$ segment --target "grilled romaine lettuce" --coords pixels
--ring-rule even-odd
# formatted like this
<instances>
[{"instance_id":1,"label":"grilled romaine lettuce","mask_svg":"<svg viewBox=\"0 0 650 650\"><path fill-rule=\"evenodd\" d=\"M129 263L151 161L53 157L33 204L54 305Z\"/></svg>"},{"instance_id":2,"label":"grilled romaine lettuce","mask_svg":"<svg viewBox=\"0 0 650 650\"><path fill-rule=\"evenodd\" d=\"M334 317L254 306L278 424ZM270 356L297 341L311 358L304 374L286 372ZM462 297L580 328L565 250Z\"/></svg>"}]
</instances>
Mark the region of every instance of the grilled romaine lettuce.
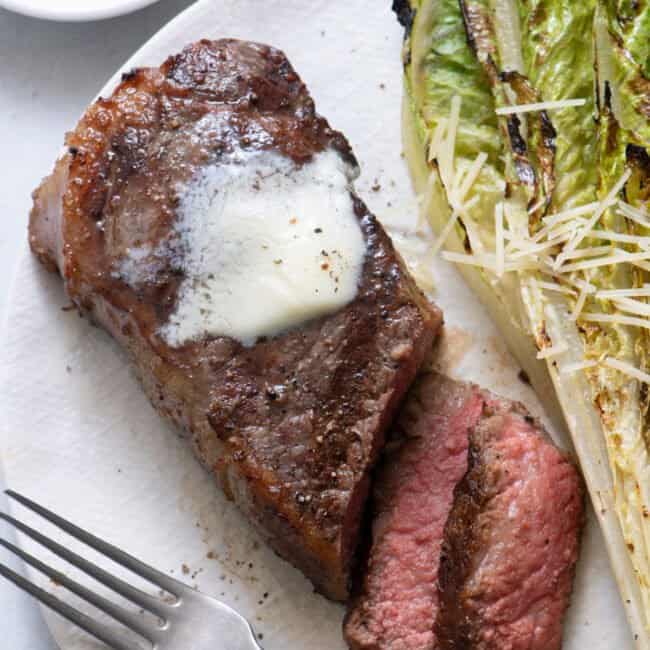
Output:
<instances>
[{"instance_id":1,"label":"grilled romaine lettuce","mask_svg":"<svg viewBox=\"0 0 650 650\"><path fill-rule=\"evenodd\" d=\"M596 0L582 0L572 3L543 0L529 0L517 3L520 15L524 66L530 80L545 101L556 101L577 98L586 98L586 105L553 111L551 118L555 134L555 174L557 185L552 195L551 211L557 211L585 204L595 200L595 188L597 184L596 148L595 148L593 48L590 40Z\"/></svg>"},{"instance_id":2,"label":"grilled romaine lettuce","mask_svg":"<svg viewBox=\"0 0 650 650\"><path fill-rule=\"evenodd\" d=\"M650 648L650 382L650 218L647 211L650 194L650 2L644 0L413 0L397 4L408 31L403 53L405 74L404 133L405 150L426 217L438 237L431 248L455 263L489 309L515 354L551 410L564 413L606 538L615 571L639 647ZM524 111L519 104L542 104Z\"/></svg>"}]
</instances>

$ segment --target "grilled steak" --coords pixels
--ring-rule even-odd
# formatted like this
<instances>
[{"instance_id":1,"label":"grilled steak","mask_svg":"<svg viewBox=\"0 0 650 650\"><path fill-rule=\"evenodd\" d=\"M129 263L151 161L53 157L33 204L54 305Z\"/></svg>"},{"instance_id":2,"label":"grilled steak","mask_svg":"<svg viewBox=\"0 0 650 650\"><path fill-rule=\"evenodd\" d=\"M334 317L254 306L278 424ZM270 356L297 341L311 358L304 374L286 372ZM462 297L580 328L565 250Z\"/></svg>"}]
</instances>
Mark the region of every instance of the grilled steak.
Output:
<instances>
[{"instance_id":1,"label":"grilled steak","mask_svg":"<svg viewBox=\"0 0 650 650\"><path fill-rule=\"evenodd\" d=\"M383 229L351 189L349 195L367 248L355 298L337 312L310 320L297 328L246 345L225 336L206 336L172 347L160 334L174 309L184 276L174 257L155 254L169 240L178 218L176 188L207 166L219 167L224 156L233 151L277 153L300 167L323 151L334 151L350 170L357 166L346 139L317 114L307 90L283 54L268 46L230 40L195 43L157 68L130 71L110 97L94 102L65 141L69 149L35 193L30 222L30 244L37 257L62 274L67 292L78 309L111 333L128 351L153 406L186 432L199 459L245 512L279 554L304 572L324 595L343 601L348 595L349 572L358 539L361 514L367 496L370 471L383 444L385 431L428 351L440 325L441 313L430 305L416 287ZM145 250L147 277L134 285L121 273L130 248Z\"/></svg>"},{"instance_id":2,"label":"grilled steak","mask_svg":"<svg viewBox=\"0 0 650 650\"><path fill-rule=\"evenodd\" d=\"M376 488L373 536L365 576L347 615L343 632L352 649L395 650L553 650L561 647L563 616L569 602L583 516L582 488L577 470L551 442L523 407L473 386L430 373L414 386L400 417L392 444L397 446L382 463Z\"/></svg>"}]
</instances>

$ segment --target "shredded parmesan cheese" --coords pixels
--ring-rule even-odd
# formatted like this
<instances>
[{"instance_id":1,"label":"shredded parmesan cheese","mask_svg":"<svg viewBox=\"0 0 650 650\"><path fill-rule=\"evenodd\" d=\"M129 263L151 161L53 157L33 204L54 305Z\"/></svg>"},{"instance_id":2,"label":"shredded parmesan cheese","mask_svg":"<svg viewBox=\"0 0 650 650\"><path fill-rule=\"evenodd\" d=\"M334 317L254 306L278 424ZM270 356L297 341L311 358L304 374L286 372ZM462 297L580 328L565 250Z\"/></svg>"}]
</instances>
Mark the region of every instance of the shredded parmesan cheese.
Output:
<instances>
[{"instance_id":1,"label":"shredded parmesan cheese","mask_svg":"<svg viewBox=\"0 0 650 650\"><path fill-rule=\"evenodd\" d=\"M418 197L418 202L420 207L419 212L416 230L422 232L427 221L427 215L429 212L431 200L431 196L433 195L433 190L437 181L437 171L433 170L429 175L427 182L426 188L424 193Z\"/></svg>"},{"instance_id":2,"label":"shredded parmesan cheese","mask_svg":"<svg viewBox=\"0 0 650 650\"><path fill-rule=\"evenodd\" d=\"M439 236L432 246L431 255L436 255L445 243L458 219L458 213L456 210L452 210L452 214L442 230Z\"/></svg>"},{"instance_id":3,"label":"shredded parmesan cheese","mask_svg":"<svg viewBox=\"0 0 650 650\"><path fill-rule=\"evenodd\" d=\"M508 106L504 107L500 107L496 109L497 115L508 115L516 113L523 113L539 111L544 111L562 109L572 107L577 107L585 105L587 100L585 99L566 99L568 100L563 100L543 102Z\"/></svg>"},{"instance_id":4,"label":"shredded parmesan cheese","mask_svg":"<svg viewBox=\"0 0 650 650\"><path fill-rule=\"evenodd\" d=\"M597 239L608 240L616 242L635 244L644 248L650 247L650 237L639 236L619 233L613 231L603 230L592 230L588 237L591 239Z\"/></svg>"},{"instance_id":5,"label":"shredded parmesan cheese","mask_svg":"<svg viewBox=\"0 0 650 650\"><path fill-rule=\"evenodd\" d=\"M646 384L650 384L650 374L645 372L628 363L608 357L603 361L603 365L621 372Z\"/></svg>"},{"instance_id":6,"label":"shredded parmesan cheese","mask_svg":"<svg viewBox=\"0 0 650 650\"><path fill-rule=\"evenodd\" d=\"M488 157L484 152L479 153L469 169L458 190L457 197L460 202L464 201L469 191L478 177Z\"/></svg>"},{"instance_id":7,"label":"shredded parmesan cheese","mask_svg":"<svg viewBox=\"0 0 650 650\"><path fill-rule=\"evenodd\" d=\"M585 226L579 231L574 239L570 240L565 250L557 257L555 265L558 269L565 259L564 255L575 250L582 241L591 231L607 209L613 205L616 201L616 197L629 179L631 175L631 170L626 170L618 181L612 188L609 193L596 210Z\"/></svg>"},{"instance_id":8,"label":"shredded parmesan cheese","mask_svg":"<svg viewBox=\"0 0 650 650\"><path fill-rule=\"evenodd\" d=\"M439 162L441 177L446 189L451 202L454 203L452 189L454 185L454 179L455 173L454 166L455 148L457 132L459 122L461 103L461 97L456 95L452 98L451 107L451 112L445 139L440 146Z\"/></svg>"},{"instance_id":9,"label":"shredded parmesan cheese","mask_svg":"<svg viewBox=\"0 0 650 650\"><path fill-rule=\"evenodd\" d=\"M640 301L625 297L615 298L614 303L623 311L637 315L650 316L650 305Z\"/></svg>"},{"instance_id":10,"label":"shredded parmesan cheese","mask_svg":"<svg viewBox=\"0 0 650 650\"><path fill-rule=\"evenodd\" d=\"M584 282L581 289L578 299L570 317L572 321L577 321L578 318L584 307L588 295L594 292L595 288L594 286L588 283Z\"/></svg>"},{"instance_id":11,"label":"shredded parmesan cheese","mask_svg":"<svg viewBox=\"0 0 650 650\"><path fill-rule=\"evenodd\" d=\"M516 271L535 270L541 270L543 261L538 261L531 259L532 260L511 261L507 261L505 265L505 271L508 272Z\"/></svg>"},{"instance_id":12,"label":"shredded parmesan cheese","mask_svg":"<svg viewBox=\"0 0 650 650\"><path fill-rule=\"evenodd\" d=\"M598 366L600 362L593 360L589 361L586 361L564 364L560 370L560 374L568 374L583 370L589 369Z\"/></svg>"},{"instance_id":13,"label":"shredded parmesan cheese","mask_svg":"<svg viewBox=\"0 0 650 650\"><path fill-rule=\"evenodd\" d=\"M515 259L532 255L539 253L557 246L564 240L563 236L543 243L529 245L527 242L517 242L521 250L514 252L510 255L510 259Z\"/></svg>"},{"instance_id":14,"label":"shredded parmesan cheese","mask_svg":"<svg viewBox=\"0 0 650 650\"><path fill-rule=\"evenodd\" d=\"M595 268L626 262L631 262L639 260L646 260L650 259L650 251L646 251L639 253L628 253L614 249L618 252L612 255L577 263L564 265L558 269L558 273L566 273L574 271Z\"/></svg>"},{"instance_id":15,"label":"shredded parmesan cheese","mask_svg":"<svg viewBox=\"0 0 650 650\"><path fill-rule=\"evenodd\" d=\"M442 251L440 256L444 259L451 262L484 268L496 273L497 267L495 255L490 253L470 254L457 253L452 251ZM540 262L529 260L522 260L520 261L507 261L504 266L504 273L508 272L528 270L540 270Z\"/></svg>"},{"instance_id":16,"label":"shredded parmesan cheese","mask_svg":"<svg viewBox=\"0 0 650 650\"><path fill-rule=\"evenodd\" d=\"M596 293L596 297L602 299L609 299L621 297L650 297L650 286L645 284L643 288L622 289L608 290L601 290Z\"/></svg>"},{"instance_id":17,"label":"shredded parmesan cheese","mask_svg":"<svg viewBox=\"0 0 650 650\"><path fill-rule=\"evenodd\" d=\"M466 174L467 170L468 169L460 168L455 170L452 181L452 185L450 194L454 203L458 204L460 201L458 193L459 192L459 188Z\"/></svg>"},{"instance_id":18,"label":"shredded parmesan cheese","mask_svg":"<svg viewBox=\"0 0 650 650\"><path fill-rule=\"evenodd\" d=\"M431 162L438 157L441 145L447 129L447 120L443 117L437 124L429 147L428 158L428 162Z\"/></svg>"},{"instance_id":19,"label":"shredded parmesan cheese","mask_svg":"<svg viewBox=\"0 0 650 650\"><path fill-rule=\"evenodd\" d=\"M455 144L459 122L462 99L460 95L454 95L451 102L451 111L449 121L449 127L447 137L447 141L449 152L452 156L455 152Z\"/></svg>"},{"instance_id":20,"label":"shredded parmesan cheese","mask_svg":"<svg viewBox=\"0 0 650 650\"><path fill-rule=\"evenodd\" d=\"M544 359L559 355L567 351L568 351L568 345L565 343L559 343L559 344L548 347L538 351L537 356L538 359Z\"/></svg>"},{"instance_id":21,"label":"shredded parmesan cheese","mask_svg":"<svg viewBox=\"0 0 650 650\"><path fill-rule=\"evenodd\" d=\"M532 241L539 241L545 237L549 239L555 239L562 235L563 235L565 240L575 235L578 229L583 226L586 225L587 221L581 218L574 218L572 221L553 227L546 226L539 230L532 239Z\"/></svg>"},{"instance_id":22,"label":"shredded parmesan cheese","mask_svg":"<svg viewBox=\"0 0 650 650\"><path fill-rule=\"evenodd\" d=\"M487 268L492 270L496 270L496 265L484 255L472 254L464 254L451 251L442 251L441 255L443 259L455 263Z\"/></svg>"},{"instance_id":23,"label":"shredded parmesan cheese","mask_svg":"<svg viewBox=\"0 0 650 650\"><path fill-rule=\"evenodd\" d=\"M495 208L495 231L496 243L495 247L496 253L496 275L500 278L503 276L505 265L504 240L503 233L503 218L504 214L503 203L499 202Z\"/></svg>"},{"instance_id":24,"label":"shredded parmesan cheese","mask_svg":"<svg viewBox=\"0 0 650 650\"><path fill-rule=\"evenodd\" d=\"M599 202L593 202L588 204L550 215L543 218L543 222L548 226L552 228L556 224L573 219L575 217L583 216L588 214L592 214L599 206Z\"/></svg>"},{"instance_id":25,"label":"shredded parmesan cheese","mask_svg":"<svg viewBox=\"0 0 650 650\"><path fill-rule=\"evenodd\" d=\"M623 201L619 200L618 203L618 212L629 219L645 227L650 227L650 215L644 210L634 207Z\"/></svg>"},{"instance_id":26,"label":"shredded parmesan cheese","mask_svg":"<svg viewBox=\"0 0 650 650\"><path fill-rule=\"evenodd\" d=\"M594 313L584 313L580 316L580 320L592 322L601 322L617 324L621 324L635 326L647 329L650 329L650 320L617 314L609 314L593 312Z\"/></svg>"},{"instance_id":27,"label":"shredded parmesan cheese","mask_svg":"<svg viewBox=\"0 0 650 650\"><path fill-rule=\"evenodd\" d=\"M594 285L584 280L577 278L573 278L572 284L577 287L581 289L585 288L589 292L593 292L597 289Z\"/></svg>"},{"instance_id":28,"label":"shredded parmesan cheese","mask_svg":"<svg viewBox=\"0 0 650 650\"><path fill-rule=\"evenodd\" d=\"M607 357L600 362L595 360L588 360L581 362L572 363L564 365L559 372L566 374L588 369L603 365L627 375L644 383L650 384L650 375L631 364L609 357Z\"/></svg>"},{"instance_id":29,"label":"shredded parmesan cheese","mask_svg":"<svg viewBox=\"0 0 650 650\"><path fill-rule=\"evenodd\" d=\"M605 254L612 251L612 246L605 245L595 247L579 249L570 253L566 257L566 259L580 259L585 258L592 257Z\"/></svg>"},{"instance_id":30,"label":"shredded parmesan cheese","mask_svg":"<svg viewBox=\"0 0 650 650\"><path fill-rule=\"evenodd\" d=\"M638 259L637 256L640 254L635 254L627 252L628 251L618 250L619 254L623 255L627 260L630 263L634 266L650 271L650 264L642 259Z\"/></svg>"},{"instance_id":31,"label":"shredded parmesan cheese","mask_svg":"<svg viewBox=\"0 0 650 650\"><path fill-rule=\"evenodd\" d=\"M573 290L557 283L552 282L538 281L537 283L539 287L548 291L556 292L561 293L568 295L575 296L576 292Z\"/></svg>"}]
</instances>

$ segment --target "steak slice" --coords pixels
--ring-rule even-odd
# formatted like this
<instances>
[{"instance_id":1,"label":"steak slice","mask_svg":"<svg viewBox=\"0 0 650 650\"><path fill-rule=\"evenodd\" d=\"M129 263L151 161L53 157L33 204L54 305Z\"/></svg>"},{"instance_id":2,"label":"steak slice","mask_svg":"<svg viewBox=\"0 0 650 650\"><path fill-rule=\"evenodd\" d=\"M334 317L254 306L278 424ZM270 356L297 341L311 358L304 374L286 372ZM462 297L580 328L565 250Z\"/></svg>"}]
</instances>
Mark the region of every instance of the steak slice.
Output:
<instances>
[{"instance_id":1,"label":"steak slice","mask_svg":"<svg viewBox=\"0 0 650 650\"><path fill-rule=\"evenodd\" d=\"M584 513L581 483L576 469L542 433L541 426L531 418L523 406L486 394L484 414L470 436L469 470L456 491L454 506L446 526L440 573L441 612L435 625L440 649L470 648L478 650L557 650L562 646L562 622L570 599Z\"/></svg>"},{"instance_id":2,"label":"steak slice","mask_svg":"<svg viewBox=\"0 0 650 650\"><path fill-rule=\"evenodd\" d=\"M458 383L430 374L421 378L402 409L384 460L377 472L374 483L374 518L372 526L372 548L368 561L362 592L350 609L345 625L345 635L352 649L389 648L396 650L434 648L433 624L438 608L437 578L444 528L452 507L454 490L467 471L468 431L480 418L483 402L480 390L472 385Z\"/></svg>"},{"instance_id":3,"label":"steak slice","mask_svg":"<svg viewBox=\"0 0 650 650\"><path fill-rule=\"evenodd\" d=\"M300 168L322 152L335 152L352 178L358 167L346 139L316 113L311 96L283 54L268 46L232 40L195 42L157 68L132 70L109 97L95 101L66 139L67 151L57 162L53 173L35 192L30 221L30 244L36 256L63 276L67 293L80 311L110 332L128 352L153 406L187 433L198 458L244 511L279 554L303 571L323 594L341 601L348 596L349 573L359 536L359 523L368 491L369 473L384 442L384 432L429 350L441 323L441 313L427 302L410 277L386 233L350 187L349 197L365 242L366 252L355 298L338 311L306 322L301 327L245 345L229 337L207 335L174 347L160 333L177 303L184 270L172 257L155 253L171 241L178 218L176 189L208 166L217 167L234 151L279 154ZM140 273L122 274L130 249L143 250Z\"/></svg>"},{"instance_id":4,"label":"steak slice","mask_svg":"<svg viewBox=\"0 0 650 650\"><path fill-rule=\"evenodd\" d=\"M344 636L353 650L524 650L552 650L561 646L562 619L569 602L583 516L582 486L576 468L549 440L540 425L529 416L523 406L500 398L469 383L457 382L435 373L423 376L412 389L376 476L372 538L365 573L345 619Z\"/></svg>"}]
</instances>

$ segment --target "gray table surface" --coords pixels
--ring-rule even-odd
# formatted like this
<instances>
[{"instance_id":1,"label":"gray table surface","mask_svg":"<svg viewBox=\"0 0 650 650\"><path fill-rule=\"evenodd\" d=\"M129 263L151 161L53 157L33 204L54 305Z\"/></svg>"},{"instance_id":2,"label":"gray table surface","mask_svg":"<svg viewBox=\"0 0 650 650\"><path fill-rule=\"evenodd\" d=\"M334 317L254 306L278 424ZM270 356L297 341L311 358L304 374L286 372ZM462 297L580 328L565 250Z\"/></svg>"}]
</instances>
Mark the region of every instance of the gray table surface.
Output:
<instances>
[{"instance_id":1,"label":"gray table surface","mask_svg":"<svg viewBox=\"0 0 650 650\"><path fill-rule=\"evenodd\" d=\"M30 208L30 193L44 175L48 173L61 145L64 132L73 126L88 102L129 56L180 11L191 4L191 0L163 0L157 4L132 15L95 23L63 24L30 19L0 9L0 143L0 188L0 315L4 323L13 269L25 244L27 216ZM56 649L36 606L9 583L0 578L0 647L10 650L51 650ZM0 552L0 560L18 569L7 552ZM10 535L9 531L0 527L0 535ZM5 507L4 495L1 496L0 509ZM0 473L0 489L5 486Z\"/></svg>"}]
</instances>

